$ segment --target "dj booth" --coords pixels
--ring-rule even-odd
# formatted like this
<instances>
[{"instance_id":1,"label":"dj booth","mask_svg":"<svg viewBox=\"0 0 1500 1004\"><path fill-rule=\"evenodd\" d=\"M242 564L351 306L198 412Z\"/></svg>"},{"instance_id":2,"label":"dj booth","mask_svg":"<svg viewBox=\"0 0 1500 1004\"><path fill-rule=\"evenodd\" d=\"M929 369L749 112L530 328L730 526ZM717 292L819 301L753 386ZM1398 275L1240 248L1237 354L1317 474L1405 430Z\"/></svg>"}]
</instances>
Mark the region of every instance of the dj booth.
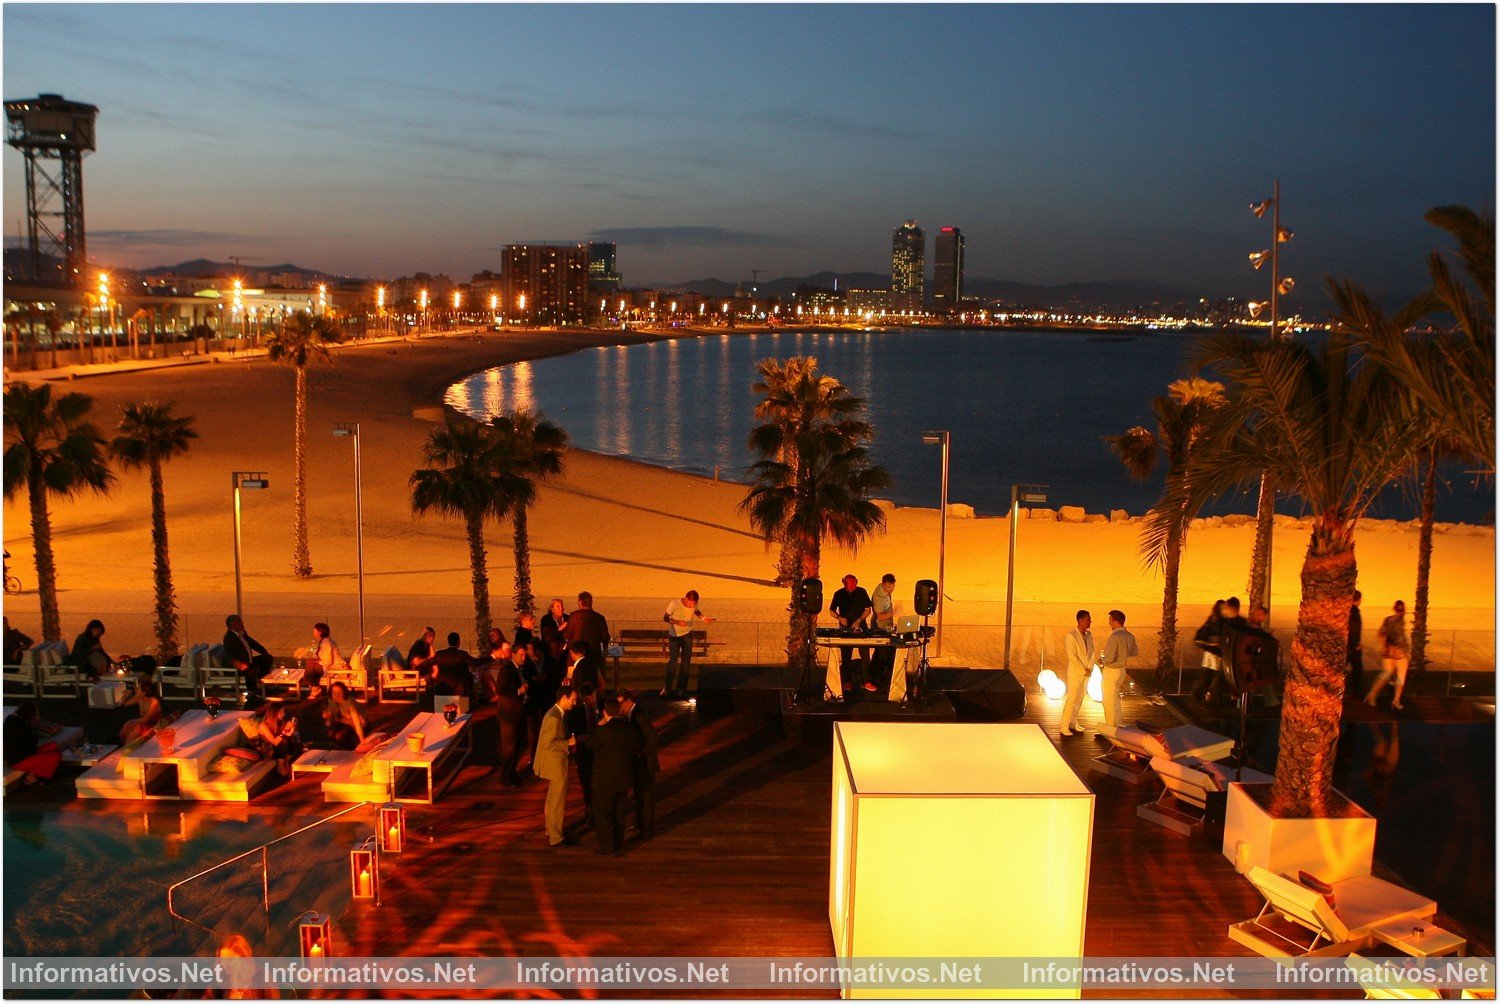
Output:
<instances>
[{"instance_id":1,"label":"dj booth","mask_svg":"<svg viewBox=\"0 0 1500 1004\"><path fill-rule=\"evenodd\" d=\"M884 650L895 649L895 655L887 697L890 702L902 703L907 700L909 691L919 692L923 642L932 635L932 628L922 628L917 631L897 634L873 633L854 633L835 628L816 630L815 642L818 647L827 650L828 656L824 694L825 698L839 700L844 695L843 670L848 651L856 649Z\"/></svg>"}]
</instances>

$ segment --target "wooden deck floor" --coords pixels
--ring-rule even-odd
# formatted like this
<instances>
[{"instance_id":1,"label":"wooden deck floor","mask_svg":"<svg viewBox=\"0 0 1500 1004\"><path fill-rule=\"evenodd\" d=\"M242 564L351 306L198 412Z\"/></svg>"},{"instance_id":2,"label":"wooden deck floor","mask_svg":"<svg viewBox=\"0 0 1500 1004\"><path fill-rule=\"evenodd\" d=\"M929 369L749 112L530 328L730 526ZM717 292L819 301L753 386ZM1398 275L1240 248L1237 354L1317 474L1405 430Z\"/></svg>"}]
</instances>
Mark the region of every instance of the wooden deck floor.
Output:
<instances>
[{"instance_id":1,"label":"wooden deck floor","mask_svg":"<svg viewBox=\"0 0 1500 1004\"><path fill-rule=\"evenodd\" d=\"M476 724L476 755L438 805L410 809L411 847L385 869L385 902L379 907L354 906L338 920L339 953L352 956L433 955L831 956L833 949L827 916L830 755L822 744L788 742L774 719L747 714L706 719L684 704L647 704L663 738L657 836L619 858L596 857L592 833L565 850L548 848L540 824L545 783L531 779L519 789L503 787L491 766L495 724L481 716ZM1156 794L1087 769L1102 747L1089 737L1057 739L1057 704L1034 700L1027 720L1046 728L1067 762L1097 796L1085 948L1089 956L1238 956L1246 952L1226 936L1228 924L1253 916L1262 905L1252 888L1208 840L1184 838L1136 818L1135 807ZM315 779L291 781L257 798L251 812L274 817L314 817L327 812ZM1177 724L1169 709L1130 698L1126 716ZM954 839L990 841L997 859L1006 854L1004 834L960 834ZM129 803L94 804L87 811L136 812ZM569 818L582 815L576 783L570 791ZM404 721L410 706L386 707L376 712Z\"/></svg>"}]
</instances>

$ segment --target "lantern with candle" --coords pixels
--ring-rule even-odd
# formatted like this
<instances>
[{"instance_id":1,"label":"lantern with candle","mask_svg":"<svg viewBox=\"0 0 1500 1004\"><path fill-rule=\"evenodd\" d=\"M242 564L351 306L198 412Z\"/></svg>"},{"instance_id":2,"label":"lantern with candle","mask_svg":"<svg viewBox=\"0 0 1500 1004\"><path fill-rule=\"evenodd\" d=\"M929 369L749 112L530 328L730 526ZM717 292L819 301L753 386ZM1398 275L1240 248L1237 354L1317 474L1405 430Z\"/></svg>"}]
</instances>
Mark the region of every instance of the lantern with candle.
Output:
<instances>
[{"instance_id":1,"label":"lantern with candle","mask_svg":"<svg viewBox=\"0 0 1500 1004\"><path fill-rule=\"evenodd\" d=\"M443 716L445 721L450 727L454 725L459 713L459 708L457 704L451 702L444 705L443 710Z\"/></svg>"},{"instance_id":2,"label":"lantern with candle","mask_svg":"<svg viewBox=\"0 0 1500 1004\"><path fill-rule=\"evenodd\" d=\"M298 920L300 954L303 959L319 959L331 957L331 917L310 910Z\"/></svg>"},{"instance_id":3,"label":"lantern with candle","mask_svg":"<svg viewBox=\"0 0 1500 1004\"><path fill-rule=\"evenodd\" d=\"M379 849L376 837L371 836L355 846L350 853L351 896L357 900L372 900L378 904L380 900L379 879Z\"/></svg>"},{"instance_id":4,"label":"lantern with candle","mask_svg":"<svg viewBox=\"0 0 1500 1004\"><path fill-rule=\"evenodd\" d=\"M377 835L380 850L390 853L401 853L404 847L405 833L405 815L403 807L394 802L386 804L379 809L377 824Z\"/></svg>"}]
</instances>

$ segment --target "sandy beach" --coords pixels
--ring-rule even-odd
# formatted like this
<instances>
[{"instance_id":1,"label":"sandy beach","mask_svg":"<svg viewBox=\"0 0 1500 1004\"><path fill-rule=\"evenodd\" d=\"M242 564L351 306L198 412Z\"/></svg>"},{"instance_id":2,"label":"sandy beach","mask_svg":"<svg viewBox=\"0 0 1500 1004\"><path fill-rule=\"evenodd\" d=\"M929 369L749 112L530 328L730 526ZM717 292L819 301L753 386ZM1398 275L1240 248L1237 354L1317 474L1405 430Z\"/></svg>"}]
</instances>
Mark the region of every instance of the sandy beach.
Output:
<instances>
[{"instance_id":1,"label":"sandy beach","mask_svg":"<svg viewBox=\"0 0 1500 1004\"><path fill-rule=\"evenodd\" d=\"M165 471L172 564L188 641L217 640L234 601L230 471L265 471L272 487L245 495L243 516L245 613L252 632L278 652L302 642L314 620L327 620L348 649L357 634L352 448L330 434L334 422L362 423L367 635L402 647L423 623L463 630L472 613L467 555L460 522L411 514L407 483L446 387L463 376L493 366L594 346L661 337L644 333L523 331L347 347L309 376L309 504L314 577L300 581L291 574L293 372L260 358L92 377L67 384L96 398L95 421L108 434L125 402L166 399L193 418L201 440ZM785 592L770 585L775 559L736 511L744 487L572 449L563 479L543 489L530 521L536 595L572 597L587 588L615 626L658 626L663 603L695 587L739 658L773 662L784 622ZM1123 608L1144 644L1160 619L1161 584L1138 556L1138 523L1021 522L1015 576L1017 651L1041 651L1060 640L1076 607ZM147 475L124 472L113 496L54 503L53 520L65 634L69 640L92 615L106 619L110 652L142 651L150 646L151 556ZM945 584L951 657L972 665L996 665L1005 598L1007 520L986 518L949 520ZM1435 653L1487 651L1493 669L1495 544L1492 527L1444 526L1436 538L1431 593ZM855 555L825 549L824 578L830 585L850 570L870 587L888 570L908 607L914 580L938 576L938 511L901 508L888 513L889 528ZM1183 566L1181 624L1190 634L1215 598L1244 592L1252 527L1204 527L1192 533ZM1370 631L1396 598L1412 599L1418 534L1408 525L1373 521L1361 527L1357 553ZM29 515L21 498L5 505L4 543L27 592L6 598L6 614L33 635L39 625ZM1290 626L1307 532L1292 524L1276 531L1273 600L1279 626ZM509 525L487 529L494 619L508 626L512 575Z\"/></svg>"}]
</instances>

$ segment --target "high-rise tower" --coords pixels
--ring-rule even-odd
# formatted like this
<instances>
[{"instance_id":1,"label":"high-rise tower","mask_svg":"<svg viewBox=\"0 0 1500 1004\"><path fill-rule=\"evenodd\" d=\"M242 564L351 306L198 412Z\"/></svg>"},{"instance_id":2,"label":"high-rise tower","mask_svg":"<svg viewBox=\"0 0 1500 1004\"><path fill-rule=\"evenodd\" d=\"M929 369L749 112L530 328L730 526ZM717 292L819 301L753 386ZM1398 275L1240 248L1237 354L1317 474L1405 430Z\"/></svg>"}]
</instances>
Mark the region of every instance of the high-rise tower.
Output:
<instances>
[{"instance_id":1,"label":"high-rise tower","mask_svg":"<svg viewBox=\"0 0 1500 1004\"><path fill-rule=\"evenodd\" d=\"M923 302L925 271L925 232L914 222L910 220L893 231L891 297L893 310L920 310Z\"/></svg>"},{"instance_id":2,"label":"high-rise tower","mask_svg":"<svg viewBox=\"0 0 1500 1004\"><path fill-rule=\"evenodd\" d=\"M940 313L957 309L962 297L964 262L964 239L960 228L947 226L941 228L935 240L934 306Z\"/></svg>"},{"instance_id":3,"label":"high-rise tower","mask_svg":"<svg viewBox=\"0 0 1500 1004\"><path fill-rule=\"evenodd\" d=\"M37 98L5 102L8 130L7 143L19 149L25 158L27 212L28 268L34 281L67 284L88 281L83 274L87 262L81 160L95 149L96 106L67 100L57 94L41 94ZM46 162L57 161L55 170Z\"/></svg>"}]
</instances>

